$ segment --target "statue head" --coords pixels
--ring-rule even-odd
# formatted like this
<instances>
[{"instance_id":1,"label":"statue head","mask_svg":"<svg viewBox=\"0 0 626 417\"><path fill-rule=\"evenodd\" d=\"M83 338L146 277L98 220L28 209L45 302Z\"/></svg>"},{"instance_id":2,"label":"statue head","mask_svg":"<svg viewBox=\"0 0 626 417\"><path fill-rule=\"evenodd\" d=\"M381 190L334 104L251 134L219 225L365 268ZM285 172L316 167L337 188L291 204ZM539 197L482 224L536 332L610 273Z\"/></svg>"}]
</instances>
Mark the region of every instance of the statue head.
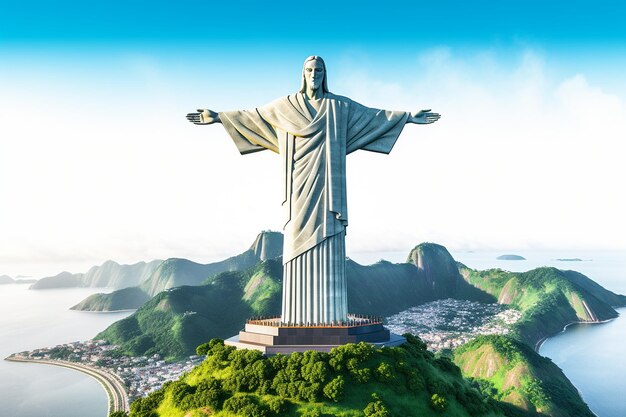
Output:
<instances>
[{"instance_id":1,"label":"statue head","mask_svg":"<svg viewBox=\"0 0 626 417\"><path fill-rule=\"evenodd\" d=\"M313 90L317 89L317 86L321 87L323 93L328 93L327 76L326 68L324 60L318 56L309 56L304 62L303 66L301 87L299 92L304 93L309 83L314 83Z\"/></svg>"}]
</instances>

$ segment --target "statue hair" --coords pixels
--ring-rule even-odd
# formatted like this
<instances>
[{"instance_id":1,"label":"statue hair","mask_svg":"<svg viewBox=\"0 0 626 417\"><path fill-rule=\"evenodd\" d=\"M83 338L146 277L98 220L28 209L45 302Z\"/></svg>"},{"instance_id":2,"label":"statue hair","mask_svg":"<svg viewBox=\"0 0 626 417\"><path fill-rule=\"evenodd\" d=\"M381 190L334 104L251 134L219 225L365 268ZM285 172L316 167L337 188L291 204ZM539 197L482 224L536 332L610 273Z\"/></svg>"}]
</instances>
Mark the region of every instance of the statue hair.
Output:
<instances>
[{"instance_id":1,"label":"statue hair","mask_svg":"<svg viewBox=\"0 0 626 417\"><path fill-rule=\"evenodd\" d=\"M301 93L306 93L306 80L304 75L305 67L306 63L314 60L318 61L322 64L324 71L324 77L322 83L322 89L323 93L329 93L327 82L327 73L326 66L324 60L320 56L312 55L305 59L303 64L302 75L302 80L301 87L299 91Z\"/></svg>"}]
</instances>

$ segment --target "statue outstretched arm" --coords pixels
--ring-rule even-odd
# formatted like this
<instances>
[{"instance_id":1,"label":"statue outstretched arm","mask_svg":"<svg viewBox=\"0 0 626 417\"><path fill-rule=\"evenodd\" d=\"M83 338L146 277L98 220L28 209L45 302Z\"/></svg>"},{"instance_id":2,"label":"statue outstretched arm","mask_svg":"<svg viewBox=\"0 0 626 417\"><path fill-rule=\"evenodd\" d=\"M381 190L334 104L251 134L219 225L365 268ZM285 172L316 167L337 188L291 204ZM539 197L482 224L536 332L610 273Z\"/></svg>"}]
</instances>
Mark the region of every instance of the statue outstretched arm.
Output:
<instances>
[{"instance_id":1,"label":"statue outstretched arm","mask_svg":"<svg viewBox=\"0 0 626 417\"><path fill-rule=\"evenodd\" d=\"M411 113L407 119L406 123L423 124L430 124L436 122L441 117L439 113L435 113L428 109L426 110L421 110L415 113Z\"/></svg>"},{"instance_id":2,"label":"statue outstretched arm","mask_svg":"<svg viewBox=\"0 0 626 417\"><path fill-rule=\"evenodd\" d=\"M198 112L188 113L186 117L191 123L198 125L206 125L216 123L221 123L220 116L219 118L219 113L208 109L197 109Z\"/></svg>"}]
</instances>

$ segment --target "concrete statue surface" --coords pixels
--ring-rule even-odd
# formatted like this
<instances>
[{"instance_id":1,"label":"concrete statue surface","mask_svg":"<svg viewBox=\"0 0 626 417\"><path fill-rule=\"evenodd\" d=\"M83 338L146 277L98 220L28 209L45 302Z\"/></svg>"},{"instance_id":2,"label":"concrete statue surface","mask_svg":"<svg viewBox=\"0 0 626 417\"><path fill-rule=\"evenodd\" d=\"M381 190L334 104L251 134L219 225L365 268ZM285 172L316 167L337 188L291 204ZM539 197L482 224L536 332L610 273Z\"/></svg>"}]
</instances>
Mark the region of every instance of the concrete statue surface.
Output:
<instances>
[{"instance_id":1,"label":"concrete statue surface","mask_svg":"<svg viewBox=\"0 0 626 417\"><path fill-rule=\"evenodd\" d=\"M438 120L441 115L425 110L413 113L368 108L346 97L329 92L326 67L322 57L312 56L305 60L302 72L302 86L299 92L276 100L266 105L248 110L217 112L203 108L187 115L187 120L198 125L222 123L242 155L268 149L279 154L284 174L284 249L283 260L284 266L281 322L286 325L329 325L349 322L348 313L345 270L345 233L348 222L346 191L346 155L360 149L389 154L406 123L429 124Z\"/></svg>"}]
</instances>

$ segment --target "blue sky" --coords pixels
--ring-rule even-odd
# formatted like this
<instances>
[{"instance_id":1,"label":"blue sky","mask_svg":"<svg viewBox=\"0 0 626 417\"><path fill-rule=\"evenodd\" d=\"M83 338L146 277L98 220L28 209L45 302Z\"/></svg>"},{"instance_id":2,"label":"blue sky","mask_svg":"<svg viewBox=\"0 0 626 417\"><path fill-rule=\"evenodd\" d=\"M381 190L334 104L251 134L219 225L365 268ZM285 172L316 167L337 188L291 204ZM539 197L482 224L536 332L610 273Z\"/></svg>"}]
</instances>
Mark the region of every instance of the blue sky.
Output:
<instances>
[{"instance_id":1,"label":"blue sky","mask_svg":"<svg viewBox=\"0 0 626 417\"><path fill-rule=\"evenodd\" d=\"M126 262L181 256L207 263L243 251L261 229L281 229L279 175L275 158L266 153L241 158L221 127L189 126L183 115L199 106L222 110L257 106L299 89L302 60L311 53L323 56L328 64L330 89L373 107L409 110L431 107L444 115L437 124L426 127L408 126L389 157L360 152L351 156L348 168L350 223L347 254L358 260L358 252L405 251L422 241L433 241L457 249L568 249L561 257L575 257L573 251L589 249L626 249L626 199L621 192L626 171L622 160L626 123L626 8L621 2L418 2L383 5L379 2L239 3L235 9L224 2L13 2L0 1L0 193L3 202L0 223L0 274L55 273L62 269L80 271L108 259Z\"/></svg>"},{"instance_id":2,"label":"blue sky","mask_svg":"<svg viewBox=\"0 0 626 417\"><path fill-rule=\"evenodd\" d=\"M626 31L623 23L626 7L622 1L553 1L526 1L522 2L502 1L462 2L448 0L435 2L400 2L393 4L366 1L326 2L321 1L299 2L237 2L235 6L226 2L119 1L97 2L71 2L33 1L29 2L3 1L0 25L0 37L4 40L20 42L69 42L73 43L110 42L163 42L168 43L214 41L231 45L252 40L273 43L319 42L340 45L353 44L387 46L387 42L408 41L426 45L438 42L472 45L490 43L506 45L519 40L562 46L600 44L622 46ZM285 36L290 27L308 25L312 30L300 30Z\"/></svg>"}]
</instances>

